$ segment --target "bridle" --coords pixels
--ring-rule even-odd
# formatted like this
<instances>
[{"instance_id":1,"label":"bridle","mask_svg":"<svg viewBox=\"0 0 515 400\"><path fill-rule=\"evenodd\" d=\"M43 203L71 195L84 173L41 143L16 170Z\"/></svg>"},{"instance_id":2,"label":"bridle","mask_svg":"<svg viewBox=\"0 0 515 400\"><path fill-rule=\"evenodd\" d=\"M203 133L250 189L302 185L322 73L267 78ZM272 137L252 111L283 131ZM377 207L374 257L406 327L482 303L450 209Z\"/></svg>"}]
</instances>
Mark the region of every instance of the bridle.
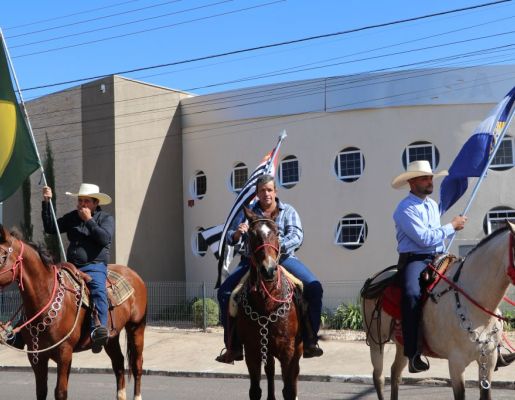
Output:
<instances>
[{"instance_id":1,"label":"bridle","mask_svg":"<svg viewBox=\"0 0 515 400\"><path fill-rule=\"evenodd\" d=\"M16 259L12 265L9 269L4 270L10 255L14 252L13 243L12 240L7 249L3 248L0 249L4 252L1 257L2 261L0 264L0 275L8 273L12 273L11 283L18 279L18 285L20 290L24 291L23 282L23 261L24 245L23 241L20 241L20 250L19 254ZM17 271L19 268L18 277L17 279Z\"/></svg>"},{"instance_id":2,"label":"bridle","mask_svg":"<svg viewBox=\"0 0 515 400\"><path fill-rule=\"evenodd\" d=\"M264 242L264 243L258 246L254 249L253 250L252 254L253 256L260 250L264 249L268 247L272 248L276 252L277 256L276 255L275 263L278 264L279 262L280 256L281 258L280 248L274 244L270 242ZM275 225L275 221L269 218L260 218L250 222L250 226L251 226L259 222L265 222L274 223ZM251 262L254 267L256 267L256 265L252 257L251 258Z\"/></svg>"}]
</instances>

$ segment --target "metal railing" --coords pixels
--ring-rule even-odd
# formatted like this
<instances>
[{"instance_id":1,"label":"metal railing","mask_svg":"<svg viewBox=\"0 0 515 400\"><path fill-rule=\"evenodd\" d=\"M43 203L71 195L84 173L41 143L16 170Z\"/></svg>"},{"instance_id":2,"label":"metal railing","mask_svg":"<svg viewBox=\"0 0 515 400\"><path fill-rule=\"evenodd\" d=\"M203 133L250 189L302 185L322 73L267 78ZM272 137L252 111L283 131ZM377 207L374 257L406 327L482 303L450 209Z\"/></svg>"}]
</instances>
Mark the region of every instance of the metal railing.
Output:
<instances>
[{"instance_id":1,"label":"metal railing","mask_svg":"<svg viewBox=\"0 0 515 400\"><path fill-rule=\"evenodd\" d=\"M191 282L166 281L162 282L146 282L148 293L148 300L147 317L148 325L157 326L171 326L181 328L191 328L195 327L204 329L208 326L216 325L218 320L218 305L213 282ZM363 283L362 281L329 281L321 283L324 289L323 307L325 311L333 312L340 304L359 304L359 292ZM0 291L0 321L10 320L21 304L21 300L17 287L10 287ZM502 301L500 309L504 312L508 312L515 316L515 308ZM515 286L510 286L507 296L515 299Z\"/></svg>"}]
</instances>

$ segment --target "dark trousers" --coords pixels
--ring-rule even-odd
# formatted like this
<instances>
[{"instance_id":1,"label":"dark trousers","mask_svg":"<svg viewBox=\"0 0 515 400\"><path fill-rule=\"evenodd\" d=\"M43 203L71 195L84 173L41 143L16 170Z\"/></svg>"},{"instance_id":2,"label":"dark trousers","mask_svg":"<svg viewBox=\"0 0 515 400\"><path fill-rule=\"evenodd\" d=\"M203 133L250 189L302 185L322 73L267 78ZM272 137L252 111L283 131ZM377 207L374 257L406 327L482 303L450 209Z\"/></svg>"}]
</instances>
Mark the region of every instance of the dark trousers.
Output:
<instances>
[{"instance_id":1,"label":"dark trousers","mask_svg":"<svg viewBox=\"0 0 515 400\"><path fill-rule=\"evenodd\" d=\"M89 287L91 301L96 307L100 324L107 328L108 314L108 304L106 287L107 273L107 266L102 263L97 263L95 264L90 264L80 267L80 270L88 274L92 279L88 284L88 289ZM91 318L91 330L95 329L95 323L94 318Z\"/></svg>"},{"instance_id":2,"label":"dark trousers","mask_svg":"<svg viewBox=\"0 0 515 400\"><path fill-rule=\"evenodd\" d=\"M421 292L419 279L422 272L426 267L429 260L425 261L414 261L410 262L403 268L402 275L402 287L403 291L401 308L402 314L402 329L404 344L404 355L410 358L416 355L418 351L419 328L421 321Z\"/></svg>"},{"instance_id":3,"label":"dark trousers","mask_svg":"<svg viewBox=\"0 0 515 400\"><path fill-rule=\"evenodd\" d=\"M299 260L293 257L287 257L280 260L280 263L286 270L294 275L303 282L304 288L303 294L308 304L308 313L313 332L316 338L320 327L323 291L322 285L308 268ZM218 290L217 296L220 307L220 312L221 322L224 328L224 340L227 346L229 338L228 320L227 315L230 296L235 287L247 271L250 264L247 258L242 257L240 264L234 270L226 279L222 284ZM307 332L303 329L303 339L307 342L312 341Z\"/></svg>"}]
</instances>

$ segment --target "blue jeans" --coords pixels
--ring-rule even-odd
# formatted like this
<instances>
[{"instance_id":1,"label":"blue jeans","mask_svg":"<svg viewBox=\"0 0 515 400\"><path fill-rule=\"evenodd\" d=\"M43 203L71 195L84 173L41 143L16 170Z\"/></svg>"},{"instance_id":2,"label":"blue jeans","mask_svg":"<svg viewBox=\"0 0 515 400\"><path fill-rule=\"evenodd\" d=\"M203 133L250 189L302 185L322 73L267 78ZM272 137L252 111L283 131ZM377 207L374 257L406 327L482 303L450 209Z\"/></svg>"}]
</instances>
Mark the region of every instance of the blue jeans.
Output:
<instances>
[{"instance_id":1,"label":"blue jeans","mask_svg":"<svg viewBox=\"0 0 515 400\"><path fill-rule=\"evenodd\" d=\"M286 257L280 259L280 264L288 271L302 281L304 286L303 295L308 304L308 314L315 339L319 331L322 305L323 289L321 284L313 274L301 261L294 257ZM247 271L250 264L247 258L242 257L241 261L231 274L227 277L218 290L217 296L220 307L221 322L224 328L224 340L227 347L229 333L227 328L228 320L227 315L230 296L235 287ZM312 341L305 329L303 329L303 340L308 343Z\"/></svg>"},{"instance_id":2,"label":"blue jeans","mask_svg":"<svg viewBox=\"0 0 515 400\"><path fill-rule=\"evenodd\" d=\"M402 329L404 344L404 355L411 358L417 354L418 350L419 329L422 309L421 298L421 292L419 279L422 272L426 267L429 260L425 261L415 261L411 262L404 267L402 275L402 289L403 289L401 310L402 312Z\"/></svg>"},{"instance_id":3,"label":"blue jeans","mask_svg":"<svg viewBox=\"0 0 515 400\"><path fill-rule=\"evenodd\" d=\"M108 317L108 304L106 287L107 273L107 266L102 263L95 263L80 267L81 271L86 273L93 279L87 284L90 291L90 297L92 304L94 304L97 310L99 321L102 326L107 327ZM91 332L95 327L95 322L93 316L90 322Z\"/></svg>"}]
</instances>

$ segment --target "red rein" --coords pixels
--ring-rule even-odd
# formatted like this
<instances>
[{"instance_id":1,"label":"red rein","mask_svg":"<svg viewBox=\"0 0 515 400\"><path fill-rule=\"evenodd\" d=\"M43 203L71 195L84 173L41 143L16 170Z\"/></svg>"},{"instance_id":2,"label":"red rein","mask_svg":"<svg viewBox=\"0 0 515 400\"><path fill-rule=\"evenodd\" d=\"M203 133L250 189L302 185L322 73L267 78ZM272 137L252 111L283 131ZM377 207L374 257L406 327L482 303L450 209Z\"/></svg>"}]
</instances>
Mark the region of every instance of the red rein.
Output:
<instances>
[{"instance_id":1,"label":"red rein","mask_svg":"<svg viewBox=\"0 0 515 400\"><path fill-rule=\"evenodd\" d=\"M12 283L17 279L18 281L18 285L21 291L24 291L23 280L23 263L24 243L20 240L20 252L15 261L13 266L10 269L0 272L0 275L6 273L12 272ZM50 307L53 301L58 285L57 271L57 267L53 264L54 278L54 283L52 293L48 302L45 306L32 317L21 325L16 327L13 331L15 333L19 332L23 328L31 323L37 318L46 310ZM19 268L18 278L16 278L16 270ZM11 251L8 253L12 252L12 247L10 247Z\"/></svg>"}]
</instances>

